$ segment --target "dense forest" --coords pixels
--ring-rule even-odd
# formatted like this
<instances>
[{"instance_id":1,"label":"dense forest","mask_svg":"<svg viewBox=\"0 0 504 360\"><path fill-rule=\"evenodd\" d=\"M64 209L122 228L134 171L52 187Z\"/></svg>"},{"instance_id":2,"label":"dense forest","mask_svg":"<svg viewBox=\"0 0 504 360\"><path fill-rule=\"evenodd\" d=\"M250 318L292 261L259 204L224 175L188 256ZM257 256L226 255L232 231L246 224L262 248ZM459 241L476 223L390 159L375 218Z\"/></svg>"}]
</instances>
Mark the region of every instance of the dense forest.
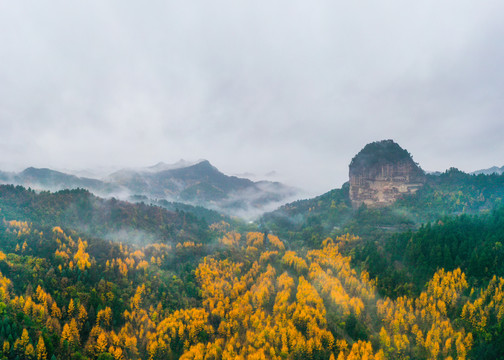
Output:
<instances>
[{"instance_id":1,"label":"dense forest","mask_svg":"<svg viewBox=\"0 0 504 360\"><path fill-rule=\"evenodd\" d=\"M173 204L154 205L101 199L82 189L38 193L22 187L0 186L0 342L2 359L340 359L504 359L504 208L500 204L502 178L498 176L471 176L452 170L432 180L414 197L401 199L391 207L378 209L352 209L348 201L348 188L336 189L313 200L300 201L283 207L292 217L269 214L256 224L248 224L199 209L169 209Z\"/></svg>"}]
</instances>

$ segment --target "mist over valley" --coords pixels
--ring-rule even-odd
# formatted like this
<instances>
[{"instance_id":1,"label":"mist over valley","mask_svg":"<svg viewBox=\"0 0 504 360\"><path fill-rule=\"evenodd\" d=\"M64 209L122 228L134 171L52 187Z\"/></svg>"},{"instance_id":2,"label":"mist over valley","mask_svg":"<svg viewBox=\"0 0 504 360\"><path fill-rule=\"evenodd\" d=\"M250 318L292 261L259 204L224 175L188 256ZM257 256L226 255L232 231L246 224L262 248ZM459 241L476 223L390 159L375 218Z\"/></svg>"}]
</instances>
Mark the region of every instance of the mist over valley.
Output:
<instances>
[{"instance_id":1,"label":"mist over valley","mask_svg":"<svg viewBox=\"0 0 504 360\"><path fill-rule=\"evenodd\" d=\"M159 163L150 167L138 169L122 169L107 175L101 179L97 178L81 177L45 168L41 169L30 167L18 173L0 172L0 181L9 184L21 185L28 188L55 192L59 190L80 188L88 190L99 196L106 198L114 197L122 200L151 202L158 203L162 200L204 207L224 213L249 219L254 218L268 210L272 210L281 204L294 199L302 191L277 182L265 181L256 181L223 174L206 160L201 160L193 163L182 160L174 164Z\"/></svg>"}]
</instances>

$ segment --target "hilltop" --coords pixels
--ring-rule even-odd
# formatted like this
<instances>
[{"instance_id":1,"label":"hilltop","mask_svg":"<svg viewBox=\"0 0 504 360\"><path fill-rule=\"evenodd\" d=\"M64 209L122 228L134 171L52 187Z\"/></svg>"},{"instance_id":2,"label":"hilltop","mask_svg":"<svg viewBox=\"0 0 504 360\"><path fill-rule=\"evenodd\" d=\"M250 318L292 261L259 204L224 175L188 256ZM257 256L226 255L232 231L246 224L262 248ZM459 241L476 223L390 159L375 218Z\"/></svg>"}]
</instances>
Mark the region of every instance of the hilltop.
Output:
<instances>
[{"instance_id":1,"label":"hilltop","mask_svg":"<svg viewBox=\"0 0 504 360\"><path fill-rule=\"evenodd\" d=\"M349 165L350 199L354 207L359 207L360 205L365 204L370 207L375 207L391 205L398 199L408 194L414 194L418 189L422 187L426 177L421 169L413 160L409 152L403 149L396 143L392 140L385 140L366 145L352 160Z\"/></svg>"}]
</instances>

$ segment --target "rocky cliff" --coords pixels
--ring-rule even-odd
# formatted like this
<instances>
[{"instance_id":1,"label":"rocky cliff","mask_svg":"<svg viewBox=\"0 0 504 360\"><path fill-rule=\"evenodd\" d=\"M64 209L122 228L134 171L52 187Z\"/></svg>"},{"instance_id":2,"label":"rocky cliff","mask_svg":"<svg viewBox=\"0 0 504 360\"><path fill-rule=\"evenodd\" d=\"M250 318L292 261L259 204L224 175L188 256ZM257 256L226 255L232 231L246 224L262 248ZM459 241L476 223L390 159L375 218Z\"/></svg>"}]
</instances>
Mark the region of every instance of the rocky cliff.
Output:
<instances>
[{"instance_id":1,"label":"rocky cliff","mask_svg":"<svg viewBox=\"0 0 504 360\"><path fill-rule=\"evenodd\" d=\"M390 205L403 195L415 193L425 183L425 176L423 171L413 160L410 154L392 140L384 140L366 145L352 160L349 166L350 190L350 198L353 206L357 207L364 203L369 207L378 207Z\"/></svg>"}]
</instances>

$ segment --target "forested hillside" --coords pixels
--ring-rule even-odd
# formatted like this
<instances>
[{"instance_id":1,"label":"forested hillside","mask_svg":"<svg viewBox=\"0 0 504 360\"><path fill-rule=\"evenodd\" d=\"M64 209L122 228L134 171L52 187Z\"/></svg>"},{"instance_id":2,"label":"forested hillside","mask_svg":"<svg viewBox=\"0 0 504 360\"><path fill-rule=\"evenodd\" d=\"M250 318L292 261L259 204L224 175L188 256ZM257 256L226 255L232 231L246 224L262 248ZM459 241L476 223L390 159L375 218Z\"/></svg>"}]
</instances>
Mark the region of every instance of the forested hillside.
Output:
<instances>
[{"instance_id":1,"label":"forested hillside","mask_svg":"<svg viewBox=\"0 0 504 360\"><path fill-rule=\"evenodd\" d=\"M352 208L349 196L349 183L344 184L341 189L335 189L312 199L302 200L287 204L273 212L263 215L260 222L264 229L270 229L292 241L320 243L326 236L335 236L351 233L366 237L380 238L391 233L417 229L423 224L435 221L444 216L466 214L477 214L487 212L502 204L504 197L504 175L470 175L453 168L439 175L427 175L425 185L414 194L401 196L392 206L373 208L369 208L364 205L358 208Z\"/></svg>"},{"instance_id":2,"label":"forested hillside","mask_svg":"<svg viewBox=\"0 0 504 360\"><path fill-rule=\"evenodd\" d=\"M446 217L419 230L379 238L361 238L348 234L313 242L290 241L271 232L263 232L222 221L207 225L196 217L139 204L110 203L82 191L37 194L22 188L2 188L0 218L0 341L3 358L13 359L400 359L498 359L503 353L504 282L501 255L503 208L482 216ZM153 235L136 244L124 233L124 241L117 237L110 241L105 236L110 229L120 229L131 221L137 230ZM104 216L103 206L120 211L118 216ZM173 230L155 228L168 223ZM72 228L86 222L88 227Z\"/></svg>"},{"instance_id":3,"label":"forested hillside","mask_svg":"<svg viewBox=\"0 0 504 360\"><path fill-rule=\"evenodd\" d=\"M208 239L207 229L208 225L203 217L198 217L193 214L190 206L185 206L186 211L170 211L160 206L152 206L141 203L131 203L113 198L107 200L97 197L84 189L64 190L55 193L47 192L38 193L20 186L0 185L0 206L4 217L24 221L29 221L45 226L66 226L85 234L105 238L117 238L124 242L142 242L146 243L154 241L165 243L180 240L196 240L204 242ZM162 204L167 207L171 205L167 202Z\"/></svg>"}]
</instances>

